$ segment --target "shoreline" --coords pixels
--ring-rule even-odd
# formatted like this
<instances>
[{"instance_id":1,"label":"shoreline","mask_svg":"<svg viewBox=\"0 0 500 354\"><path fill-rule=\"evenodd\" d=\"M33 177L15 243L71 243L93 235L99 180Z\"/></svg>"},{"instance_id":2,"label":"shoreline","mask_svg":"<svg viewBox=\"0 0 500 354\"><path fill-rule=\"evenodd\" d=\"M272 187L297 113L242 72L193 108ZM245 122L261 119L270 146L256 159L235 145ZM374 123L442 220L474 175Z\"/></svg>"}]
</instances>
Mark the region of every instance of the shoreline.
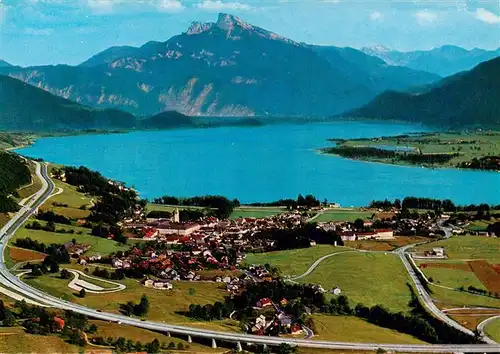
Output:
<instances>
[{"instance_id":1,"label":"shoreline","mask_svg":"<svg viewBox=\"0 0 500 354\"><path fill-rule=\"evenodd\" d=\"M374 159L354 158L350 158L342 156L338 154L330 153L321 151L321 147L320 149L316 149L316 152L320 155L335 157L352 161L385 165L413 168L435 169L438 170L455 170L460 171L481 172L496 173L500 173L500 170L471 169L467 169L463 168L447 166L427 166L421 165L421 166L413 164L403 163L395 163Z\"/></svg>"}]
</instances>

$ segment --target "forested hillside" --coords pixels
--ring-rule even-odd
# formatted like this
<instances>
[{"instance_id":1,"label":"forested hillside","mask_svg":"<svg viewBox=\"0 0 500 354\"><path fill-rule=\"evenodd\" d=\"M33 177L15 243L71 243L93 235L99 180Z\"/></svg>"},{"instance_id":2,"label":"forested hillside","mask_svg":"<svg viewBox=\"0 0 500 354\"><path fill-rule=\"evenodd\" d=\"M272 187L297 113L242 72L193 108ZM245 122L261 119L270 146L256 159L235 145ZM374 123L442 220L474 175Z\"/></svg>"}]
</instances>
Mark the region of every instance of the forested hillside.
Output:
<instances>
[{"instance_id":1,"label":"forested hillside","mask_svg":"<svg viewBox=\"0 0 500 354\"><path fill-rule=\"evenodd\" d=\"M18 188L26 184L30 183L31 179L30 171L27 165L22 158L17 155L5 152L0 152L0 213L2 213L17 210L17 203L7 196L11 194L15 194Z\"/></svg>"}]
</instances>

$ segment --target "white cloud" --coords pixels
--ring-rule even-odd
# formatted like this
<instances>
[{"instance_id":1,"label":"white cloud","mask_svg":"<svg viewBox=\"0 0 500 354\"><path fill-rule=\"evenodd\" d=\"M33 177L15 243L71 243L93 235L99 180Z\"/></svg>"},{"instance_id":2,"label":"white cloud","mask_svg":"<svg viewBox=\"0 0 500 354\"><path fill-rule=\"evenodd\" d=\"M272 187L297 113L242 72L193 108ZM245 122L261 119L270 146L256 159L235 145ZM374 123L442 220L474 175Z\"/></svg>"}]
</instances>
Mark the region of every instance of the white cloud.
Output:
<instances>
[{"instance_id":1,"label":"white cloud","mask_svg":"<svg viewBox=\"0 0 500 354\"><path fill-rule=\"evenodd\" d=\"M370 19L374 21L379 21L383 20L384 16L381 12L377 11L373 11L375 12L370 13Z\"/></svg>"},{"instance_id":2,"label":"white cloud","mask_svg":"<svg viewBox=\"0 0 500 354\"><path fill-rule=\"evenodd\" d=\"M112 11L113 9L113 0L88 0L87 4L92 10L93 11L97 13L108 13Z\"/></svg>"},{"instance_id":3,"label":"white cloud","mask_svg":"<svg viewBox=\"0 0 500 354\"><path fill-rule=\"evenodd\" d=\"M433 23L437 21L438 19L438 15L434 12L433 12L426 10L422 10L424 11L419 11L414 15L417 21L420 25L428 25Z\"/></svg>"},{"instance_id":4,"label":"white cloud","mask_svg":"<svg viewBox=\"0 0 500 354\"><path fill-rule=\"evenodd\" d=\"M476 9L475 14L474 14L476 18L484 22L491 24L499 24L500 22L500 15L495 15L494 13L487 10L483 8L480 8Z\"/></svg>"},{"instance_id":5,"label":"white cloud","mask_svg":"<svg viewBox=\"0 0 500 354\"><path fill-rule=\"evenodd\" d=\"M253 8L249 5L238 2L223 2L220 0L204 0L201 2L196 4L195 7L206 10L210 11L229 10L249 10Z\"/></svg>"},{"instance_id":6,"label":"white cloud","mask_svg":"<svg viewBox=\"0 0 500 354\"><path fill-rule=\"evenodd\" d=\"M127 7L130 9L141 9L148 8L153 9L164 12L180 12L186 8L180 0L137 0L133 1L125 0L87 0L87 3L93 12L100 14L111 13L119 7L123 8Z\"/></svg>"},{"instance_id":7,"label":"white cloud","mask_svg":"<svg viewBox=\"0 0 500 354\"><path fill-rule=\"evenodd\" d=\"M7 14L7 6L1 2L3 1L1 0L0 1L0 24L1 26L4 22Z\"/></svg>"},{"instance_id":8,"label":"white cloud","mask_svg":"<svg viewBox=\"0 0 500 354\"><path fill-rule=\"evenodd\" d=\"M23 30L23 33L27 35L40 36L48 36L53 34L54 32L54 30L50 28L34 28L28 27Z\"/></svg>"}]
</instances>

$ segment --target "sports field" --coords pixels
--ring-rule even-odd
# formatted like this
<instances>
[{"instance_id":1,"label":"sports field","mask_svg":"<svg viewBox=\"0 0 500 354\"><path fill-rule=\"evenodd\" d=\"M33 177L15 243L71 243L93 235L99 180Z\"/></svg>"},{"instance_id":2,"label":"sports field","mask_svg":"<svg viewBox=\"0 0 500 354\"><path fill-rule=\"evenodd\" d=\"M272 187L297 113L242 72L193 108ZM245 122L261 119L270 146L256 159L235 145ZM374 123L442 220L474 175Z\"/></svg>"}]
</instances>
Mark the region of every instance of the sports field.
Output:
<instances>
[{"instance_id":1,"label":"sports field","mask_svg":"<svg viewBox=\"0 0 500 354\"><path fill-rule=\"evenodd\" d=\"M410 280L402 263L397 255L388 253L349 252L326 259L307 277L299 279L298 282L321 284L326 291L336 286L340 287L343 294L347 295L353 306L357 303L362 303L367 306L382 304L393 311L406 311L411 297L407 284Z\"/></svg>"},{"instance_id":2,"label":"sports field","mask_svg":"<svg viewBox=\"0 0 500 354\"><path fill-rule=\"evenodd\" d=\"M313 219L314 222L320 222L341 221L352 222L357 219L361 219L365 220L371 218L375 211L364 211L356 209L330 209L325 211L321 214Z\"/></svg>"},{"instance_id":3,"label":"sports field","mask_svg":"<svg viewBox=\"0 0 500 354\"><path fill-rule=\"evenodd\" d=\"M318 258L332 253L349 251L349 249L342 247L335 247L331 245L318 245L313 247L298 249L280 251L261 253L249 253L244 261L246 265L259 264L263 265L267 263L277 267L283 275L302 275Z\"/></svg>"},{"instance_id":4,"label":"sports field","mask_svg":"<svg viewBox=\"0 0 500 354\"><path fill-rule=\"evenodd\" d=\"M424 344L426 343L412 336L389 329L377 326L357 317L351 316L337 316L314 314L312 318L316 327L316 331L314 339L320 340L341 341L356 342L379 343L417 344Z\"/></svg>"}]
</instances>

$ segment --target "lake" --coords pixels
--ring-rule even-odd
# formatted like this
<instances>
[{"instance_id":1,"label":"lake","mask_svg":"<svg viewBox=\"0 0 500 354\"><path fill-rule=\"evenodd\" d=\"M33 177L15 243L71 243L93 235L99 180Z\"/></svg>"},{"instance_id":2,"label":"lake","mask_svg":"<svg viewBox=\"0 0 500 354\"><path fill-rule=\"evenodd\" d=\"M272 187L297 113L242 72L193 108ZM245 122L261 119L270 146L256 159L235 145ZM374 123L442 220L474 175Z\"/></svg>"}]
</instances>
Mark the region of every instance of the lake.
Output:
<instances>
[{"instance_id":1,"label":"lake","mask_svg":"<svg viewBox=\"0 0 500 354\"><path fill-rule=\"evenodd\" d=\"M322 200L326 198L343 206L364 206L374 199L390 199L414 196L452 199L455 203L464 204L485 202L500 205L500 173L398 166L348 160L338 157L318 154L316 149L331 145L327 138L363 138L426 131L422 126L368 121L337 121L332 123L280 124L257 127L231 127L208 129L186 129L162 131L144 131L125 134L87 135L39 139L33 146L17 150L22 154L65 165L83 165L99 171L107 177L125 182L140 191L142 197L152 198L164 195L186 196L218 194L237 199L244 203L276 200L282 198L294 198L299 194L313 194Z\"/></svg>"}]
</instances>

